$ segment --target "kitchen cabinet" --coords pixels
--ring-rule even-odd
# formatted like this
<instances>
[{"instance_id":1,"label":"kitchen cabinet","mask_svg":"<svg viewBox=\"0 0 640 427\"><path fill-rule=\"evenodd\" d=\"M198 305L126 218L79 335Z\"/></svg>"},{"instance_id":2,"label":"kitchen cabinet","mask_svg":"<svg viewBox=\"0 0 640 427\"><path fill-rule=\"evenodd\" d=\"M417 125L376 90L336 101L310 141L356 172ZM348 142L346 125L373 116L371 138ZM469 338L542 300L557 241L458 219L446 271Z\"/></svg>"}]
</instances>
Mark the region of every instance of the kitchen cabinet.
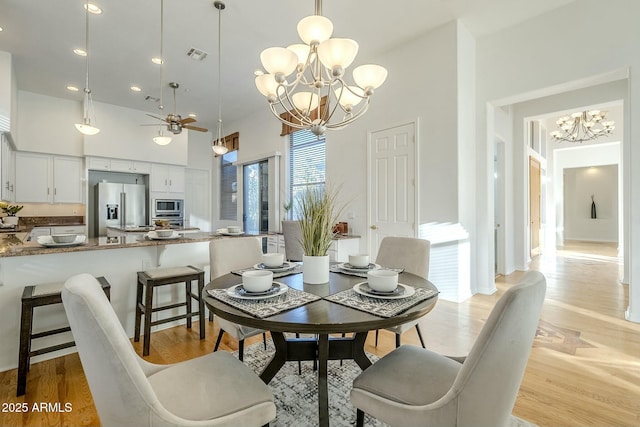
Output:
<instances>
[{"instance_id":1,"label":"kitchen cabinet","mask_svg":"<svg viewBox=\"0 0 640 427\"><path fill-rule=\"evenodd\" d=\"M86 226L82 225L70 225L66 226L51 226L51 234L86 234Z\"/></svg>"},{"instance_id":2,"label":"kitchen cabinet","mask_svg":"<svg viewBox=\"0 0 640 427\"><path fill-rule=\"evenodd\" d=\"M333 240L327 253L329 256L331 262L348 262L350 253L351 255L360 253L359 247L360 245L360 236L343 236ZM267 252L272 253L282 253L286 254L285 249L284 236L280 234L276 234L267 236Z\"/></svg>"},{"instance_id":3,"label":"kitchen cabinet","mask_svg":"<svg viewBox=\"0 0 640 427\"><path fill-rule=\"evenodd\" d=\"M150 185L150 191L154 192L177 193L185 193L185 172L184 167L166 165L156 164L151 164Z\"/></svg>"},{"instance_id":4,"label":"kitchen cabinet","mask_svg":"<svg viewBox=\"0 0 640 427\"><path fill-rule=\"evenodd\" d=\"M269 235L267 238L267 253L280 253L285 254L285 246L284 239L283 235L279 234Z\"/></svg>"},{"instance_id":5,"label":"kitchen cabinet","mask_svg":"<svg viewBox=\"0 0 640 427\"><path fill-rule=\"evenodd\" d=\"M52 203L82 203L83 199L82 190L82 179L83 175L82 158L55 156L26 152L16 152L15 159L15 202Z\"/></svg>"},{"instance_id":6,"label":"kitchen cabinet","mask_svg":"<svg viewBox=\"0 0 640 427\"><path fill-rule=\"evenodd\" d=\"M6 135L2 134L1 139L0 155L1 183L1 199L10 202L15 201L15 152L12 147L11 144Z\"/></svg>"},{"instance_id":7,"label":"kitchen cabinet","mask_svg":"<svg viewBox=\"0 0 640 427\"><path fill-rule=\"evenodd\" d=\"M87 157L87 168L90 170L98 170L133 173L144 174L150 174L151 170L151 164L146 162L118 159L114 159L95 157Z\"/></svg>"}]
</instances>

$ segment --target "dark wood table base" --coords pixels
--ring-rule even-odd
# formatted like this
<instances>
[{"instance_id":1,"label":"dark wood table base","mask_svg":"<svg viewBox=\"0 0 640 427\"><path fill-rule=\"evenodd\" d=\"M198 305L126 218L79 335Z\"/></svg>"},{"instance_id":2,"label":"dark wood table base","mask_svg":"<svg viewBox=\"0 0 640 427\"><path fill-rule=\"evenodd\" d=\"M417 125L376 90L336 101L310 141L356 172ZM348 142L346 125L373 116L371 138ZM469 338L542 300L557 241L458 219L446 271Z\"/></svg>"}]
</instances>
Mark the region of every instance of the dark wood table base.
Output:
<instances>
[{"instance_id":1,"label":"dark wood table base","mask_svg":"<svg viewBox=\"0 0 640 427\"><path fill-rule=\"evenodd\" d=\"M288 338L281 332L272 332L271 334L275 347L275 354L259 376L265 383L269 383L286 361L318 361L318 392L319 414L319 426L329 427L327 369L329 360L353 359L363 371L372 364L364 350L364 345L368 332L359 332L350 337L331 337L327 334L317 334L318 338Z\"/></svg>"}]
</instances>

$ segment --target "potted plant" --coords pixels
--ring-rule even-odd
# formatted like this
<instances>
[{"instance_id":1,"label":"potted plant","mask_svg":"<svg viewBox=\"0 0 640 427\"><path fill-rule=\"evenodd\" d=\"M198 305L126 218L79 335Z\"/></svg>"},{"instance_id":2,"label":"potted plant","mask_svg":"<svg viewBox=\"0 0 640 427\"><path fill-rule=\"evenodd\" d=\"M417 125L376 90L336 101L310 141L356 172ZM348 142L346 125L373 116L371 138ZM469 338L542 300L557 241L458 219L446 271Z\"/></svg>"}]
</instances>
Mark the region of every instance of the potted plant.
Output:
<instances>
[{"instance_id":1,"label":"potted plant","mask_svg":"<svg viewBox=\"0 0 640 427\"><path fill-rule=\"evenodd\" d=\"M0 208L7 216L2 219L4 224L18 225L18 219L16 215L19 211L23 209L24 206L20 205L11 205L5 202L0 202Z\"/></svg>"},{"instance_id":2,"label":"potted plant","mask_svg":"<svg viewBox=\"0 0 640 427\"><path fill-rule=\"evenodd\" d=\"M316 186L309 186L297 200L298 213L300 217L301 241L304 250L303 263L303 282L314 284L327 283L329 279L329 257L327 253L334 236L333 228L343 208L337 206L338 190L327 189Z\"/></svg>"}]
</instances>

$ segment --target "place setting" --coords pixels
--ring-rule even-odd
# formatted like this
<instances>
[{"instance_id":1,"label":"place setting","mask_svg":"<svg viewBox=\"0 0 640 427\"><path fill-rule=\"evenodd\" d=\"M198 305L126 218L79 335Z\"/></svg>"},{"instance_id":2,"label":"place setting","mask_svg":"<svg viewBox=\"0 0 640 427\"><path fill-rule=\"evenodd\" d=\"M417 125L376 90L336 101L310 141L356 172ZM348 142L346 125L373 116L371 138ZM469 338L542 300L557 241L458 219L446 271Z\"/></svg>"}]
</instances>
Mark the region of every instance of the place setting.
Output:
<instances>
[{"instance_id":1,"label":"place setting","mask_svg":"<svg viewBox=\"0 0 640 427\"><path fill-rule=\"evenodd\" d=\"M356 254L354 255L349 255L349 261L332 265L329 270L333 272L366 278L369 271L384 269L395 271L400 274L405 269L401 268L385 268L378 264L370 262L368 254Z\"/></svg>"},{"instance_id":2,"label":"place setting","mask_svg":"<svg viewBox=\"0 0 640 427\"><path fill-rule=\"evenodd\" d=\"M366 273L367 281L358 283L350 289L325 297L324 299L383 317L392 317L425 300L437 295L438 291L421 288L416 288L399 282L399 272L387 269L373 269Z\"/></svg>"},{"instance_id":3,"label":"place setting","mask_svg":"<svg viewBox=\"0 0 640 427\"><path fill-rule=\"evenodd\" d=\"M152 230L148 232L145 237L150 240L170 240L177 239L181 236L176 230L166 229L155 229L157 230Z\"/></svg>"},{"instance_id":4,"label":"place setting","mask_svg":"<svg viewBox=\"0 0 640 427\"><path fill-rule=\"evenodd\" d=\"M242 230L240 226L235 226L231 225L227 227L219 229L216 230L216 234L228 236L241 236L245 234Z\"/></svg>"},{"instance_id":5,"label":"place setting","mask_svg":"<svg viewBox=\"0 0 640 427\"><path fill-rule=\"evenodd\" d=\"M70 247L75 246L82 245L86 243L86 236L81 234L54 234L52 235L38 236L36 241L40 245L46 247Z\"/></svg>"},{"instance_id":6,"label":"place setting","mask_svg":"<svg viewBox=\"0 0 640 427\"><path fill-rule=\"evenodd\" d=\"M245 272L255 270L257 271L262 270L272 272L274 278L283 277L292 274L302 273L302 266L298 263L285 261L284 254L278 253L265 253L262 257L262 262L256 264L248 268L240 270L232 271L233 274L241 275Z\"/></svg>"},{"instance_id":7,"label":"place setting","mask_svg":"<svg viewBox=\"0 0 640 427\"><path fill-rule=\"evenodd\" d=\"M320 299L320 297L305 292L290 288L283 283L274 281L274 272L267 270L250 269L242 273L242 282L225 289L211 289L207 291L210 296L258 318L265 318L306 304Z\"/></svg>"}]
</instances>

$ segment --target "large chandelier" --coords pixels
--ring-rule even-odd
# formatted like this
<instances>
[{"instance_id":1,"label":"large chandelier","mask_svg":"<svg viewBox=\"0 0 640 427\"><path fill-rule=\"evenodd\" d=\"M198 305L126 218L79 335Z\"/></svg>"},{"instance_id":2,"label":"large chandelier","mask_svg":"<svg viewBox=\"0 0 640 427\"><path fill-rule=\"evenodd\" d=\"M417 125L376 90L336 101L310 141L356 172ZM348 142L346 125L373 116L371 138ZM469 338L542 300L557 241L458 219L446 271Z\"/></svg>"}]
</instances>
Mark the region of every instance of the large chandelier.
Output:
<instances>
[{"instance_id":1,"label":"large chandelier","mask_svg":"<svg viewBox=\"0 0 640 427\"><path fill-rule=\"evenodd\" d=\"M85 50L86 54L85 63L85 83L83 105L83 118L81 123L76 123L75 126L78 131L85 135L94 135L100 132L99 128L95 126L95 112L93 108L93 104L91 92L89 85L89 16L90 6L88 0L85 0ZM94 124L92 125L90 117L92 114L94 118Z\"/></svg>"},{"instance_id":2,"label":"large chandelier","mask_svg":"<svg viewBox=\"0 0 640 427\"><path fill-rule=\"evenodd\" d=\"M604 121L607 111L591 110L589 111L577 112L570 115L559 118L556 123L562 130L557 130L550 133L554 140L558 142L581 142L592 140L602 136L611 134L614 128L614 121Z\"/></svg>"},{"instance_id":3,"label":"large chandelier","mask_svg":"<svg viewBox=\"0 0 640 427\"><path fill-rule=\"evenodd\" d=\"M304 44L293 44L286 48L272 47L264 50L259 57L267 74L258 75L254 80L259 91L268 99L270 109L275 116L285 124L295 129L309 129L319 137L328 129L341 129L363 115L368 108L371 96L376 88L383 84L387 76L387 71L384 67L372 64L362 65L354 69L352 74L355 85L348 84L344 79L345 70L353 63L358 51L358 43L352 39L340 38L330 38L333 31L333 24L329 19L321 15L321 0L315 0L315 15L305 17L297 24L297 31Z\"/></svg>"}]
</instances>

